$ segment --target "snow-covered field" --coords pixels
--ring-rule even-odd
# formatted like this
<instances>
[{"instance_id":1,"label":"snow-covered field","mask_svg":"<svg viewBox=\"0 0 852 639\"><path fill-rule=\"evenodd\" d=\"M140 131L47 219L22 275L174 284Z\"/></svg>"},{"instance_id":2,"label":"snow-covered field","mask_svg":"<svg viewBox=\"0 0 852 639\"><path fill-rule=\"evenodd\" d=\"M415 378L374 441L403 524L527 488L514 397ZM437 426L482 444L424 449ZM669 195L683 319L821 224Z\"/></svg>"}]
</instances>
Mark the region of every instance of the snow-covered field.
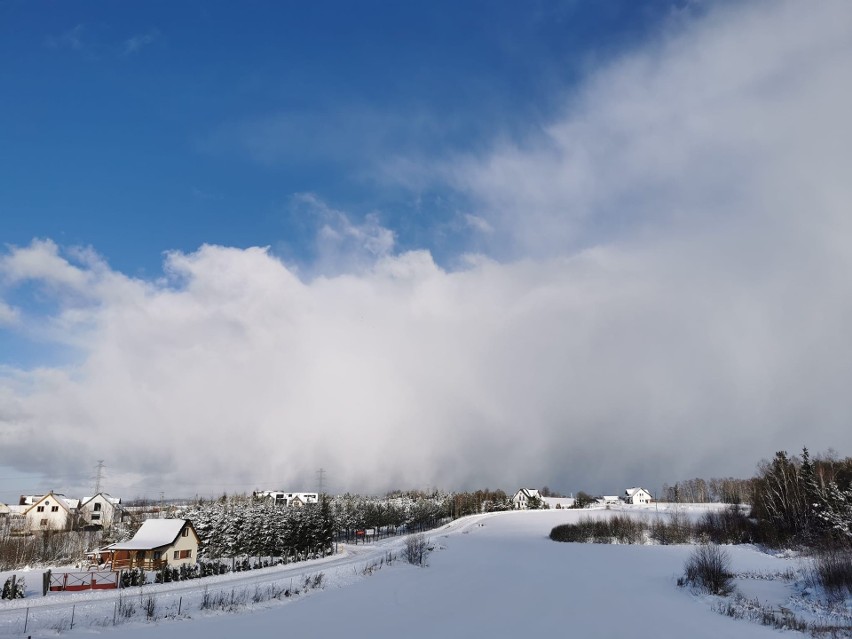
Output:
<instances>
[{"instance_id":1,"label":"snow-covered field","mask_svg":"<svg viewBox=\"0 0 852 639\"><path fill-rule=\"evenodd\" d=\"M60 633L148 638L301 636L306 637L536 637L555 636L680 638L779 636L779 631L749 621L732 619L711 609L718 598L696 595L675 585L691 546L637 546L555 543L546 537L553 526L588 516L610 516L612 510L514 512L468 517L429 534L433 548L427 569L410 566L402 560L402 540L393 539L374 545L343 548L337 556L299 565L149 587L123 592L123 603L133 602L136 614L126 619L119 615L115 592L56 594L0 604L0 635L44 637ZM728 547L735 572L749 575L736 580L738 589L772 608L790 607L795 585L776 576L799 568L799 560L771 556L749 546ZM228 597L232 591L237 602L234 613L199 609L205 590ZM151 592L155 597L155 620L147 623L142 607ZM287 598L279 594L282 588L299 589L301 594ZM632 509L639 516L657 516L651 509ZM70 630L70 603L74 602L75 628ZM23 626L26 605L30 607L26 636ZM389 565L385 562L389 553L400 557ZM321 572L322 584L312 586Z\"/></svg>"}]
</instances>

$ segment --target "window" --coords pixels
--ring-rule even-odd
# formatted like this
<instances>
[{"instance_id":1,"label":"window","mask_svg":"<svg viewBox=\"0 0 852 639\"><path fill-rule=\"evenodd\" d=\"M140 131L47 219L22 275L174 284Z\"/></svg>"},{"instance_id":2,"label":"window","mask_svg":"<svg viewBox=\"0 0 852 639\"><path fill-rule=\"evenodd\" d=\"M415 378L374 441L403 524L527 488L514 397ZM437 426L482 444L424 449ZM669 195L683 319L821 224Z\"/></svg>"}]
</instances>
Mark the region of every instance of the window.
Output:
<instances>
[{"instance_id":1,"label":"window","mask_svg":"<svg viewBox=\"0 0 852 639\"><path fill-rule=\"evenodd\" d=\"M100 520L101 515L99 513L95 513L91 515L91 520L94 521Z\"/></svg>"},{"instance_id":2,"label":"window","mask_svg":"<svg viewBox=\"0 0 852 639\"><path fill-rule=\"evenodd\" d=\"M181 533L181 536L184 537L188 537L189 535L189 529L188 527L184 527Z\"/></svg>"},{"instance_id":3,"label":"window","mask_svg":"<svg viewBox=\"0 0 852 639\"><path fill-rule=\"evenodd\" d=\"M180 556L180 551L175 550L173 553L173 559L177 560Z\"/></svg>"},{"instance_id":4,"label":"window","mask_svg":"<svg viewBox=\"0 0 852 639\"><path fill-rule=\"evenodd\" d=\"M48 519L41 519L40 524L42 526L47 526L48 524Z\"/></svg>"},{"instance_id":5,"label":"window","mask_svg":"<svg viewBox=\"0 0 852 639\"><path fill-rule=\"evenodd\" d=\"M160 560L162 556L162 555L161 551L154 551L153 554L153 559L156 560Z\"/></svg>"},{"instance_id":6,"label":"window","mask_svg":"<svg viewBox=\"0 0 852 639\"><path fill-rule=\"evenodd\" d=\"M38 506L37 508L37 512L44 512L45 507L43 506Z\"/></svg>"},{"instance_id":7,"label":"window","mask_svg":"<svg viewBox=\"0 0 852 639\"><path fill-rule=\"evenodd\" d=\"M97 502L94 506L93 510L96 512L97 512L101 511L102 507L102 504L98 503Z\"/></svg>"},{"instance_id":8,"label":"window","mask_svg":"<svg viewBox=\"0 0 852 639\"><path fill-rule=\"evenodd\" d=\"M59 508L58 506L52 506L51 508L51 512L58 512Z\"/></svg>"},{"instance_id":9,"label":"window","mask_svg":"<svg viewBox=\"0 0 852 639\"><path fill-rule=\"evenodd\" d=\"M191 550L175 550L174 553L174 559L182 559L191 558Z\"/></svg>"}]
</instances>

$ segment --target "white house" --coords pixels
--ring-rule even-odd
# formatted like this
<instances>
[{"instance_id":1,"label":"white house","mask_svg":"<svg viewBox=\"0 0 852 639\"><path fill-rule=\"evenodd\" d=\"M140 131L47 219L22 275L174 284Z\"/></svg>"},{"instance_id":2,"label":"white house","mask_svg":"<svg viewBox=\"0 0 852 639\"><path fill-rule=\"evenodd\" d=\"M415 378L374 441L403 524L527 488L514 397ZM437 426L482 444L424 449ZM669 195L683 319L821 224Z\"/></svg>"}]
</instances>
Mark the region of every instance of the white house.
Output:
<instances>
[{"instance_id":1,"label":"white house","mask_svg":"<svg viewBox=\"0 0 852 639\"><path fill-rule=\"evenodd\" d=\"M520 488L515 494L512 499L514 509L529 509L531 501L536 501L540 504L544 503L538 489Z\"/></svg>"},{"instance_id":2,"label":"white house","mask_svg":"<svg viewBox=\"0 0 852 639\"><path fill-rule=\"evenodd\" d=\"M113 497L108 494L102 492L90 497L86 497L81 500L79 511L82 519L86 525L101 526L108 529L114 522L120 520L122 511L120 498Z\"/></svg>"},{"instance_id":3,"label":"white house","mask_svg":"<svg viewBox=\"0 0 852 639\"><path fill-rule=\"evenodd\" d=\"M108 545L104 550L109 552L113 570L137 567L148 570L157 570L167 566L173 567L185 564L195 564L198 552L199 538L191 522L184 519L146 519L131 540Z\"/></svg>"},{"instance_id":4,"label":"white house","mask_svg":"<svg viewBox=\"0 0 852 639\"><path fill-rule=\"evenodd\" d=\"M649 491L640 487L626 488L624 501L627 503L632 504L650 504L653 498Z\"/></svg>"},{"instance_id":5,"label":"white house","mask_svg":"<svg viewBox=\"0 0 852 639\"><path fill-rule=\"evenodd\" d=\"M601 497L601 498L597 500L599 504L607 506L614 505L618 505L622 503L618 496L614 495L606 495Z\"/></svg>"},{"instance_id":6,"label":"white house","mask_svg":"<svg viewBox=\"0 0 852 639\"><path fill-rule=\"evenodd\" d=\"M316 504L319 500L319 493L299 492L269 491L255 491L253 494L255 498L273 500L276 505L299 507L309 504Z\"/></svg>"},{"instance_id":7,"label":"white house","mask_svg":"<svg viewBox=\"0 0 852 639\"><path fill-rule=\"evenodd\" d=\"M67 498L63 495L51 492L40 497L30 495L32 503L23 511L27 522L27 528L31 531L64 530L70 529L79 506L79 500Z\"/></svg>"}]
</instances>

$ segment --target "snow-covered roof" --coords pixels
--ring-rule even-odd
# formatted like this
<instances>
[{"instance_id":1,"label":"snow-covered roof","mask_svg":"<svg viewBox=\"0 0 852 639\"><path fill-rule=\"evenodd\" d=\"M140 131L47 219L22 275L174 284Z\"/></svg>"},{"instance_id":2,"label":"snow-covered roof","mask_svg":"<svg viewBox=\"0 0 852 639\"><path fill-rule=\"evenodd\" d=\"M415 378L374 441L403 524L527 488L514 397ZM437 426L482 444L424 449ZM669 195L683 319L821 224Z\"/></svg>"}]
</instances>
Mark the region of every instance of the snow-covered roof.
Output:
<instances>
[{"instance_id":1,"label":"snow-covered roof","mask_svg":"<svg viewBox=\"0 0 852 639\"><path fill-rule=\"evenodd\" d=\"M46 503L52 499L56 502L57 505L61 505L69 512L78 508L80 503L80 499L71 499L67 498L62 494L51 492L47 494L39 496L21 496L21 505L27 506L25 510L30 510L37 504L43 501Z\"/></svg>"},{"instance_id":2,"label":"snow-covered roof","mask_svg":"<svg viewBox=\"0 0 852 639\"><path fill-rule=\"evenodd\" d=\"M97 497L100 496L107 502L115 506L120 505L121 501L121 498L112 497L112 496L106 493L102 492L92 496L85 497L80 500L82 505L86 504Z\"/></svg>"},{"instance_id":3,"label":"snow-covered roof","mask_svg":"<svg viewBox=\"0 0 852 639\"><path fill-rule=\"evenodd\" d=\"M542 499L538 489L521 488L515 495L516 498L520 495L523 495L529 498L533 498Z\"/></svg>"},{"instance_id":4,"label":"snow-covered roof","mask_svg":"<svg viewBox=\"0 0 852 639\"><path fill-rule=\"evenodd\" d=\"M643 488L639 487L635 487L627 489L626 490L625 492L628 497L631 497L640 491L644 491L646 493L650 495L650 492Z\"/></svg>"},{"instance_id":5,"label":"snow-covered roof","mask_svg":"<svg viewBox=\"0 0 852 639\"><path fill-rule=\"evenodd\" d=\"M112 550L150 550L171 544L176 540L184 525L189 521L184 519L146 519L131 540L114 544L108 547Z\"/></svg>"}]
</instances>

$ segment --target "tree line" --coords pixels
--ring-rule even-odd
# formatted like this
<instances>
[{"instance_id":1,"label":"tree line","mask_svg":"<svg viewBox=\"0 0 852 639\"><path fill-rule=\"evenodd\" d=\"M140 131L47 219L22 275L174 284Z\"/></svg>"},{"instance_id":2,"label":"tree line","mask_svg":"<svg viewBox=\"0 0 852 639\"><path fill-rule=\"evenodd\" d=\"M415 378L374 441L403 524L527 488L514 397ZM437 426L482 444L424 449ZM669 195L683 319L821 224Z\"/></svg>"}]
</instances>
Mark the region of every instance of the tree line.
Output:
<instances>
[{"instance_id":1,"label":"tree line","mask_svg":"<svg viewBox=\"0 0 852 639\"><path fill-rule=\"evenodd\" d=\"M699 478L664 485L661 501L702 503L713 502L751 505L750 517L755 526L753 532L754 540L774 546L789 544L815 545L852 543L852 457L842 458L832 451L812 456L806 446L800 455L790 455L785 451L777 451L773 458L759 462L756 475L748 479L727 478L706 480Z\"/></svg>"}]
</instances>

